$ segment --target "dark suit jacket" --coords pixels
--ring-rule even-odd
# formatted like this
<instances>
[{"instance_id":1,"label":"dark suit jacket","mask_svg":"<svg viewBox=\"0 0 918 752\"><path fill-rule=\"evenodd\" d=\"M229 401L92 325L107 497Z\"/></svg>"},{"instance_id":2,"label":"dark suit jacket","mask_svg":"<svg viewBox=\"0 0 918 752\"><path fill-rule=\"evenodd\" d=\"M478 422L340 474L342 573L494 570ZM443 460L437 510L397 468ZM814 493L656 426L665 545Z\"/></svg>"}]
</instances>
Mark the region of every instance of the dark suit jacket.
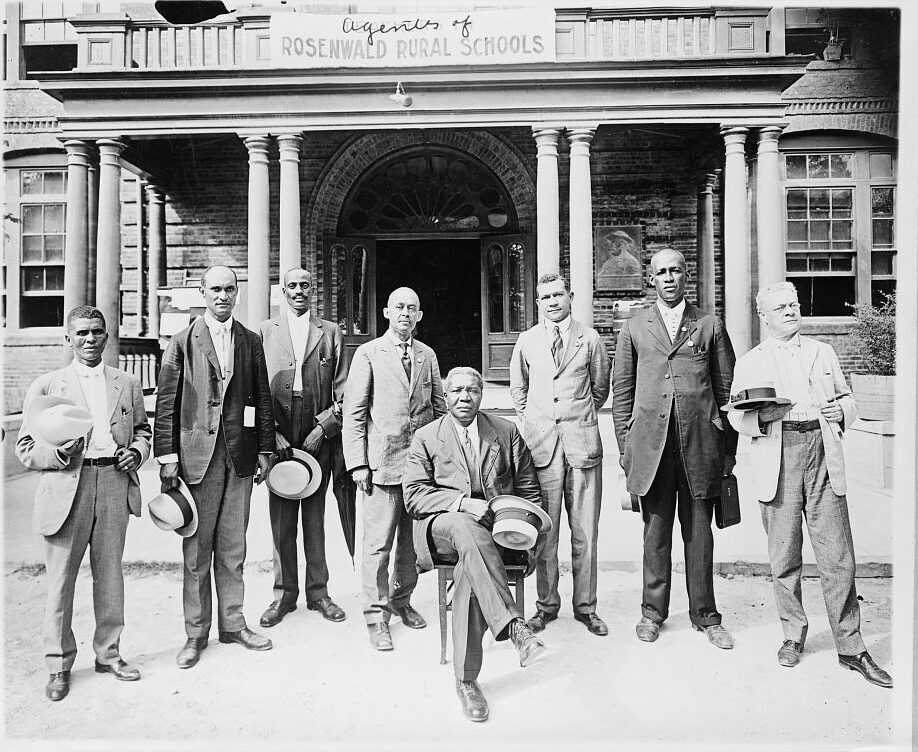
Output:
<instances>
[{"instance_id":1,"label":"dark suit jacket","mask_svg":"<svg viewBox=\"0 0 918 752\"><path fill-rule=\"evenodd\" d=\"M188 484L198 484L202 479L212 458L222 418L228 453L238 477L254 475L258 452L275 452L275 427L264 354L260 338L237 321L233 322L234 362L232 376L224 396L219 362L205 321L202 317L174 336L164 355L158 382L154 432L154 456L178 454L181 475ZM254 427L244 427L244 407L254 407Z\"/></svg>"},{"instance_id":2,"label":"dark suit jacket","mask_svg":"<svg viewBox=\"0 0 918 752\"><path fill-rule=\"evenodd\" d=\"M638 312L625 323L618 338L612 376L612 410L616 437L623 461L629 493L645 496L656 475L666 439L672 407L675 403L680 442L689 487L694 498L719 497L724 453L735 454L737 435L718 408L729 401L735 356L727 331L717 317L687 303L676 341L671 342L656 304Z\"/></svg>"},{"instance_id":3,"label":"dark suit jacket","mask_svg":"<svg viewBox=\"0 0 918 752\"><path fill-rule=\"evenodd\" d=\"M414 542L418 557L418 569L423 572L432 569L434 547L429 535L429 528L436 515L450 510L460 494L471 495L471 482L464 454L448 414L421 428L415 433L409 452L403 480L404 501L407 510L414 519ZM478 413L481 476L485 497L489 499L501 494L515 494L541 507L540 488L536 471L530 453L515 424L502 418Z\"/></svg>"},{"instance_id":4,"label":"dark suit jacket","mask_svg":"<svg viewBox=\"0 0 918 752\"><path fill-rule=\"evenodd\" d=\"M287 314L285 310L276 318L262 323L259 328L266 360L269 385L273 401L274 420L278 431L290 441L294 435L307 434L316 424L316 415L337 404L339 412L347 374L340 330L336 324L310 315L309 331L302 366L303 426L292 426L290 422L295 359ZM338 435L336 431L326 436ZM337 426L340 431L340 419Z\"/></svg>"}]
</instances>

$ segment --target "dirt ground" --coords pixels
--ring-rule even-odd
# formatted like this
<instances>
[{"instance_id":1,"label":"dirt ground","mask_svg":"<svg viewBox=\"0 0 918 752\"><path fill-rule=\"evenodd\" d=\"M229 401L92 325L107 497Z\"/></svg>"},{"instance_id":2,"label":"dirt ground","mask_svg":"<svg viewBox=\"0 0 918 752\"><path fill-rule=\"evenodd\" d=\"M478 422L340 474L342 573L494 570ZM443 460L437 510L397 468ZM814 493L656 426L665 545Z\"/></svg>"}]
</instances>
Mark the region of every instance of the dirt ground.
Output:
<instances>
[{"instance_id":1,"label":"dirt ground","mask_svg":"<svg viewBox=\"0 0 918 752\"><path fill-rule=\"evenodd\" d=\"M348 614L347 622L333 625L301 605L276 628L261 631L256 622L270 595L272 577L265 563L246 570L246 612L250 624L275 640L272 652L250 653L238 646L218 644L215 633L197 668L183 671L173 661L183 642L180 575L175 568L131 567L126 578L127 610L121 653L144 671L140 683L124 683L93 673L91 579L84 569L78 582L73 626L79 647L70 696L60 703L47 702L43 693L47 675L39 637L45 592L43 576L32 567L5 574L5 749L227 750L328 748L379 749L511 749L536 746L565 750L579 747L681 749L851 749L889 744L891 693L838 666L817 581L805 580L804 596L810 612L810 635L801 665L791 670L777 666L774 654L782 641L769 581L759 577L717 578L718 605L738 644L733 652L717 650L689 626L682 576L674 575L672 615L656 644L639 643L632 628L639 615L640 575L606 570L599 574L599 612L611 627L608 638L595 638L569 616L569 575L562 577L563 616L544 632L549 653L531 668L520 669L511 645L487 640L481 684L491 706L491 721L474 725L465 720L454 692L452 665L440 666L435 575L423 575L413 601L431 626L414 632L393 621L394 653L371 651L361 617L355 577L340 578L333 594ZM875 659L890 670L890 579L858 579L864 636ZM527 581L527 611L532 611L534 581Z\"/></svg>"}]
</instances>

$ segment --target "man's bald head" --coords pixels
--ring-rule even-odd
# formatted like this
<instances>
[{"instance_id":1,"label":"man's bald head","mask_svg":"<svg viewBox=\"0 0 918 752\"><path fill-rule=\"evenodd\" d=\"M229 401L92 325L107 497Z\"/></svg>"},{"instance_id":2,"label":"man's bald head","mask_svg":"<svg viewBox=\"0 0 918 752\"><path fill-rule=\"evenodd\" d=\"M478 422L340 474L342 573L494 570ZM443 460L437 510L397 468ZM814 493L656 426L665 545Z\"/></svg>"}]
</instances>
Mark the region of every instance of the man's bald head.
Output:
<instances>
[{"instance_id":1,"label":"man's bald head","mask_svg":"<svg viewBox=\"0 0 918 752\"><path fill-rule=\"evenodd\" d=\"M420 309L419 297L413 289L408 287L399 287L392 291L389 296L387 302L387 307L392 307L394 300L413 300L415 305Z\"/></svg>"},{"instance_id":2,"label":"man's bald head","mask_svg":"<svg viewBox=\"0 0 918 752\"><path fill-rule=\"evenodd\" d=\"M284 287L293 276L299 279L305 279L311 282L311 273L307 270L300 267L295 267L288 270L284 273L283 281Z\"/></svg>"},{"instance_id":3,"label":"man's bald head","mask_svg":"<svg viewBox=\"0 0 918 752\"><path fill-rule=\"evenodd\" d=\"M406 342L411 336L416 325L421 319L423 315L417 293L413 289L406 287L399 287L390 293L386 306L383 310L383 315L389 322L389 328L397 338Z\"/></svg>"},{"instance_id":4,"label":"man's bald head","mask_svg":"<svg viewBox=\"0 0 918 752\"><path fill-rule=\"evenodd\" d=\"M231 275L234 284L238 287L238 279L234 270L227 266L223 265L214 265L207 268L202 275L201 280L201 286L205 287L209 277L213 274L219 274L220 276Z\"/></svg>"}]
</instances>

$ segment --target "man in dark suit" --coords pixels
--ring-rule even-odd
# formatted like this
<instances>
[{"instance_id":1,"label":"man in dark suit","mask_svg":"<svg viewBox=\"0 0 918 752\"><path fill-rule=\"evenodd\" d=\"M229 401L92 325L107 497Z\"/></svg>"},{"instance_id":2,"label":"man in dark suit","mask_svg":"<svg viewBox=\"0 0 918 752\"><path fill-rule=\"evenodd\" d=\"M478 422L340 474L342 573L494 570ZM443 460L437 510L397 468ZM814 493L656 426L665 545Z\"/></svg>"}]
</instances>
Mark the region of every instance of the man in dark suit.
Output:
<instances>
[{"instance_id":1,"label":"man in dark suit","mask_svg":"<svg viewBox=\"0 0 918 752\"><path fill-rule=\"evenodd\" d=\"M61 701L69 692L71 670L78 649L71 626L76 579L87 547L90 553L96 626L92 644L96 656L95 672L112 674L121 681L140 680L140 671L122 660L119 645L124 623L124 581L121 567L129 516L141 514L140 484L136 471L148 456L151 431L145 411L140 381L134 376L103 365L102 356L107 338L106 322L100 310L84 305L75 307L68 315L66 340L74 355L72 364L38 377L30 387L24 402L23 420L16 446L16 455L25 467L40 472L34 507L33 528L44 537L48 593L42 632L46 661L51 673L45 694L51 701ZM59 396L87 409L95 422L88 437L80 437L57 448L34 438L31 403L40 396Z\"/></svg>"},{"instance_id":2,"label":"man in dark suit","mask_svg":"<svg viewBox=\"0 0 918 752\"><path fill-rule=\"evenodd\" d=\"M306 563L305 586L307 608L321 612L324 618L336 622L345 620L345 613L328 595L327 585L329 576L325 552L325 506L332 461L331 439L340 433L340 406L346 374L340 329L335 323L312 316L310 312L311 275L301 267L286 272L282 281L286 307L277 317L262 323L260 327L273 403L278 454L282 456L291 447L302 448L317 458L322 471L322 481L314 493L306 499L292 500L270 493L269 506L274 548L274 599L259 619L262 626L271 627L280 622L288 612L295 610L299 592L296 544L298 511L302 514L303 542Z\"/></svg>"},{"instance_id":3,"label":"man in dark suit","mask_svg":"<svg viewBox=\"0 0 918 752\"><path fill-rule=\"evenodd\" d=\"M186 482L198 508L199 522L196 534L183 539L184 576L183 601L187 642L176 657L180 669L195 666L207 645L212 616L210 573L213 565L218 604L219 641L226 643L238 643L251 650L269 650L272 642L248 629L242 610L244 590L243 573L251 491L256 467L266 475L275 446L275 427L262 343L256 334L232 319L237 293L236 275L228 266L210 267L200 280L206 309L205 315L174 336L165 353L159 377L154 430L154 451L159 463L163 491L177 486L179 476Z\"/></svg>"},{"instance_id":4,"label":"man in dark suit","mask_svg":"<svg viewBox=\"0 0 918 752\"><path fill-rule=\"evenodd\" d=\"M477 681L482 662L482 636L489 627L496 641L510 639L519 652L521 667L531 664L545 647L522 618L507 584L507 573L498 547L491 537L492 516L488 500L499 494L515 494L541 507L539 483L529 450L513 422L479 413L483 387L482 375L471 368L453 368L446 377L446 401L450 413L416 431L410 448L403 481L406 508L414 519L414 537L420 572L432 569L435 558L458 558L454 569L453 624L453 658L457 692L466 716L477 723L488 719L489 709ZM530 572L536 562L531 554Z\"/></svg>"},{"instance_id":5,"label":"man in dark suit","mask_svg":"<svg viewBox=\"0 0 918 752\"><path fill-rule=\"evenodd\" d=\"M706 633L713 645L725 649L733 648L732 638L723 626L716 607L713 586L713 538L711 527L714 500L720 495L721 478L733 472L737 435L718 409L729 401L735 357L728 335L718 317L701 311L685 300L686 264L681 252L664 248L651 258L651 280L658 296L657 303L626 321L617 343L612 380L614 426L629 493L640 496L644 525L642 617L635 630L640 640L654 642L668 613L670 597L672 530L677 513L683 537L690 620L695 628Z\"/></svg>"},{"instance_id":6,"label":"man in dark suit","mask_svg":"<svg viewBox=\"0 0 918 752\"><path fill-rule=\"evenodd\" d=\"M413 337L413 331L423 314L417 294L409 288L401 287L390 293L383 315L389 322L389 328L382 336L361 345L353 355L345 391L342 440L345 462L356 484L364 493L363 508L362 583L365 602L364 613L372 648L385 651L394 649L388 624L392 612L399 616L403 624L413 629L426 628L426 621L409 603L417 581L416 554L412 539L411 522L405 509L401 484L407 452L415 430L446 412L438 361L433 350ZM395 560L390 581L388 569L394 543Z\"/></svg>"}]
</instances>

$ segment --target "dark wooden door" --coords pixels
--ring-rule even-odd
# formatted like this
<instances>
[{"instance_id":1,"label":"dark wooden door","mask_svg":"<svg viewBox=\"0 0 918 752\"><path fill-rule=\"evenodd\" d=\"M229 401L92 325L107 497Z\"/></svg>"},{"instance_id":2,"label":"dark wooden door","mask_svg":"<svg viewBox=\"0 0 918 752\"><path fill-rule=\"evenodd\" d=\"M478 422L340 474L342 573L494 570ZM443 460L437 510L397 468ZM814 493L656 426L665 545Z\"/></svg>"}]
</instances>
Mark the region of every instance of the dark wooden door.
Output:
<instances>
[{"instance_id":1,"label":"dark wooden door","mask_svg":"<svg viewBox=\"0 0 918 752\"><path fill-rule=\"evenodd\" d=\"M336 321L341 328L348 365L351 357L358 346L376 336L376 247L374 238L347 237L343 238L330 238L326 243L324 259L325 301L326 318Z\"/></svg>"}]
</instances>

